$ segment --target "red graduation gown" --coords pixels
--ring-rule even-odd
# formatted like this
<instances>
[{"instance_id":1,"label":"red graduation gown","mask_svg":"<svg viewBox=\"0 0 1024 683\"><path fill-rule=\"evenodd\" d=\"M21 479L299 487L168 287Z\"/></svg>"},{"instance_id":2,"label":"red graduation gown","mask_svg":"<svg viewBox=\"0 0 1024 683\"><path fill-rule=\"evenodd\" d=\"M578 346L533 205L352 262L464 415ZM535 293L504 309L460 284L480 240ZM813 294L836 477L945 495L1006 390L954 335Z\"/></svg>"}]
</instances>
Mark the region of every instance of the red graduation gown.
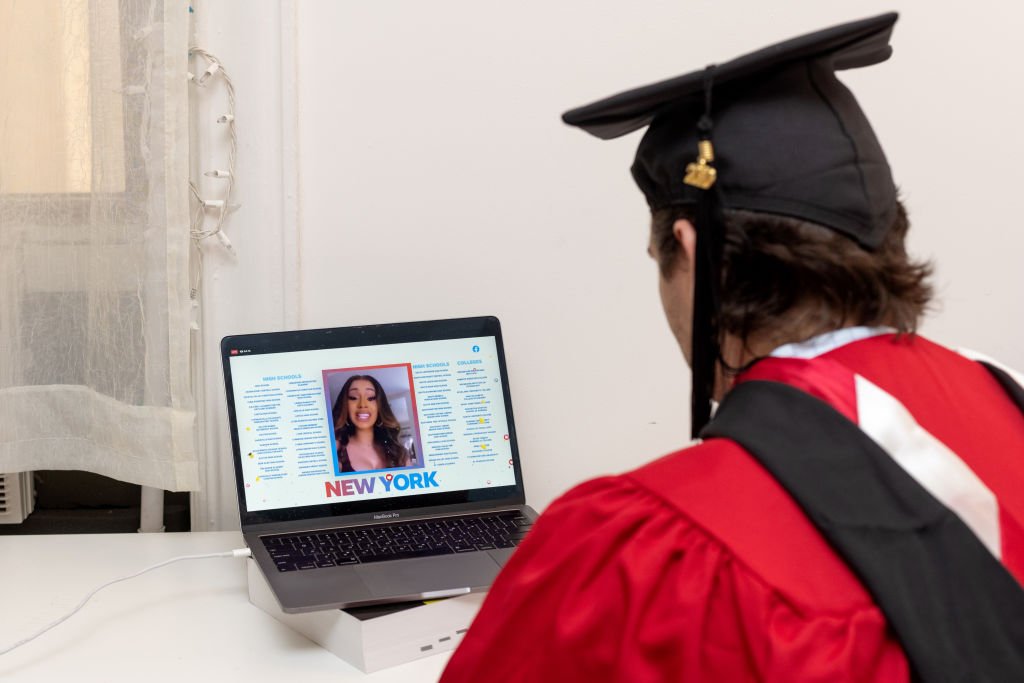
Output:
<instances>
[{"instance_id":1,"label":"red graduation gown","mask_svg":"<svg viewBox=\"0 0 1024 683\"><path fill-rule=\"evenodd\" d=\"M729 439L712 439L655 461L628 474L587 481L551 504L499 576L469 632L451 660L442 681L742 681L908 681L910 674L905 655L869 594L787 494L751 456ZM848 344L808 360L770 359L755 365L751 378L792 382L856 419L857 405L852 385L831 381L827 371L816 382L814 372L789 373L794 361L817 368L836 363L897 398L920 426L961 458L998 500L999 551L1003 563L1020 582L1024 576L1024 418L985 368L923 339L881 335Z\"/></svg>"}]
</instances>

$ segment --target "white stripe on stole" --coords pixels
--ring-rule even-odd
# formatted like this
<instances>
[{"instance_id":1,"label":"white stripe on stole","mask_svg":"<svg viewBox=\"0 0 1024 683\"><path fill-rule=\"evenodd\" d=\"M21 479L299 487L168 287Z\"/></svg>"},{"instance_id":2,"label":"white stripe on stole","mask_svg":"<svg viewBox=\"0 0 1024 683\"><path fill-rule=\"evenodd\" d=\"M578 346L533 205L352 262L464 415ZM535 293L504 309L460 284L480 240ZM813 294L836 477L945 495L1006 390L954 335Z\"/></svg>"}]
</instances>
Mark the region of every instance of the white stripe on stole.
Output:
<instances>
[{"instance_id":1,"label":"white stripe on stole","mask_svg":"<svg viewBox=\"0 0 1024 683\"><path fill-rule=\"evenodd\" d=\"M994 494L954 452L919 425L907 409L894 397L861 376L855 375L858 417L859 426L909 474L933 496L954 513L967 525L996 558L1001 558L1001 550L998 503Z\"/></svg>"}]
</instances>

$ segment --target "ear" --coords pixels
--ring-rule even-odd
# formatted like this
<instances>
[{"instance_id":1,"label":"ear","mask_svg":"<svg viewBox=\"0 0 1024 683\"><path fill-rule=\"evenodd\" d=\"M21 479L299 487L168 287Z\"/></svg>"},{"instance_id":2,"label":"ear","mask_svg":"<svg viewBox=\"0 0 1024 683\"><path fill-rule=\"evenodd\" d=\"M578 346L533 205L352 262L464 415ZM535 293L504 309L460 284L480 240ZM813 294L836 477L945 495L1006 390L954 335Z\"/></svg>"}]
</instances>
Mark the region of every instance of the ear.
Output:
<instances>
[{"instance_id":1,"label":"ear","mask_svg":"<svg viewBox=\"0 0 1024 683\"><path fill-rule=\"evenodd\" d=\"M681 248L681 257L683 258L686 269L692 271L695 266L695 254L697 237L695 228L689 220L680 218L676 220L673 226L673 233Z\"/></svg>"}]
</instances>

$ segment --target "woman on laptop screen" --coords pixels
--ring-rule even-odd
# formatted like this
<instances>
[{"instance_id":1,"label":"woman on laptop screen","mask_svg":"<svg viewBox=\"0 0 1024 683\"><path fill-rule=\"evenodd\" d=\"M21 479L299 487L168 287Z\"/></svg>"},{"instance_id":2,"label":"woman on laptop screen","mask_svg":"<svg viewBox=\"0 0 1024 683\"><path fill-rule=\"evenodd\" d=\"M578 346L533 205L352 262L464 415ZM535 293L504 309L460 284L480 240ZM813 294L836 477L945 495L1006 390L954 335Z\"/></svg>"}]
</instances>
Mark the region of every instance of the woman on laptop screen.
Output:
<instances>
[{"instance_id":1,"label":"woman on laptop screen","mask_svg":"<svg viewBox=\"0 0 1024 683\"><path fill-rule=\"evenodd\" d=\"M400 441L401 426L391 409L386 395L378 381L372 375L352 375L344 384L332 409L339 467L342 472L373 470L397 467L405 467L415 464L408 449Z\"/></svg>"}]
</instances>

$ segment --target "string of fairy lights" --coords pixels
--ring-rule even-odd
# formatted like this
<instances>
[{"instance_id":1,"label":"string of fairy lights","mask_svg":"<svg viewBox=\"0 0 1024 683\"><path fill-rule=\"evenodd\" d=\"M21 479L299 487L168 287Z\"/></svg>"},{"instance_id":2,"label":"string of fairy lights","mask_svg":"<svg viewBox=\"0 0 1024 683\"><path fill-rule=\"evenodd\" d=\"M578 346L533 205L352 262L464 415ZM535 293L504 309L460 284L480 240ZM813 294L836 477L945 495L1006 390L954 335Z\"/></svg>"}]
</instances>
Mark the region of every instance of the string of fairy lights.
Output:
<instances>
[{"instance_id":1,"label":"string of fairy lights","mask_svg":"<svg viewBox=\"0 0 1024 683\"><path fill-rule=\"evenodd\" d=\"M225 167L207 170L202 175L218 180L216 184L203 183L203 188L212 187L216 189L215 193L204 192L195 179L190 179L190 235L195 248L197 263L190 293L193 300L197 300L202 279L203 245L209 238L215 238L225 250L234 255L234 248L224 229L228 215L239 207L231 202L234 187L237 150L237 134L235 116L235 92L233 83L226 69L218 58L203 48L193 47L189 51L190 61L198 62L201 69L187 72L189 81L195 88L206 89L218 81L222 83L226 98L226 111L215 120L217 124L226 126L229 142Z\"/></svg>"}]
</instances>

